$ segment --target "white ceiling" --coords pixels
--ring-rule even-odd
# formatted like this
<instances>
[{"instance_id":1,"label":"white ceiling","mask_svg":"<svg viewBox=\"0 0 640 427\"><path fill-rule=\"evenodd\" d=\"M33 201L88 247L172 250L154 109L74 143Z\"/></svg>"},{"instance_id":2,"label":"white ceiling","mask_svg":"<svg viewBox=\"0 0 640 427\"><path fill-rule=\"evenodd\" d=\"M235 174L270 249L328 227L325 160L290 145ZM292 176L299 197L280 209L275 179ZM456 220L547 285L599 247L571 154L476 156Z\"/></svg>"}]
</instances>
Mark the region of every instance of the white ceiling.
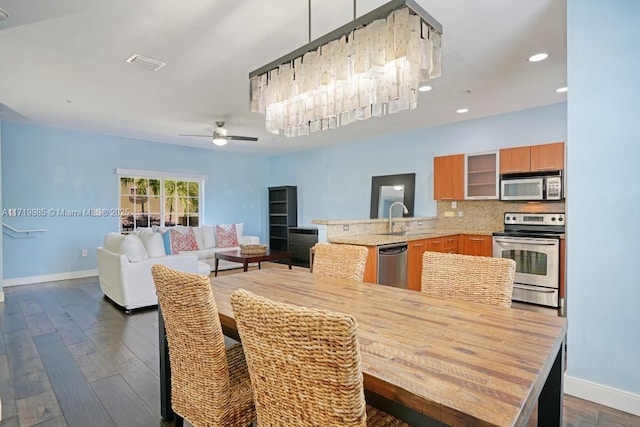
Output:
<instances>
[{"instance_id":1,"label":"white ceiling","mask_svg":"<svg viewBox=\"0 0 640 427\"><path fill-rule=\"evenodd\" d=\"M0 0L0 7L8 12L10 19L0 22L0 101L3 119L210 149L267 155L282 153L408 129L427 127L566 101L566 94L556 94L555 89L566 85L566 0L417 0L420 5L443 25L443 77L432 81L433 91L420 94L418 109L355 123L341 128L289 139L268 134L264 129L264 116L249 111L248 73L308 42L308 2L299 0L192 0L184 2L161 0ZM353 3L345 0L312 0L311 23L313 40L353 19ZM259 137L258 142L232 141L223 148L214 146L209 138L182 137L178 134L212 134L215 120L226 120L229 134ZM124 62L133 52L163 61L168 65L156 72L142 70ZM357 17L383 4L385 0L358 0ZM536 52L548 52L551 57L540 63L529 63L526 58ZM462 116L454 111L463 106L471 110Z\"/></svg>"}]
</instances>

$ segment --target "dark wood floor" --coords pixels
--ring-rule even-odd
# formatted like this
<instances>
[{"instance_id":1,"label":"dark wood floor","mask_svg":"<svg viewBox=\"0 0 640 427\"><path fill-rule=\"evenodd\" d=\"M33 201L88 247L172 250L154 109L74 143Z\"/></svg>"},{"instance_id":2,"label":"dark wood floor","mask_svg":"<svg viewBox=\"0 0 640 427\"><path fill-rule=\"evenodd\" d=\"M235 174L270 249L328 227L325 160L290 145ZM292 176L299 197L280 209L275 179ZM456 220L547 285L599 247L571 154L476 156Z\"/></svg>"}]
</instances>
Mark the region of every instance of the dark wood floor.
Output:
<instances>
[{"instance_id":1,"label":"dark wood floor","mask_svg":"<svg viewBox=\"0 0 640 427\"><path fill-rule=\"evenodd\" d=\"M116 309L103 298L96 277L5 288L5 302L0 304L0 396L2 400L3 419L0 426L127 426L162 426L160 411L157 327L157 310L141 312L129 316ZM640 418L618 411L565 395L565 426L585 427L598 426L640 426Z\"/></svg>"}]
</instances>

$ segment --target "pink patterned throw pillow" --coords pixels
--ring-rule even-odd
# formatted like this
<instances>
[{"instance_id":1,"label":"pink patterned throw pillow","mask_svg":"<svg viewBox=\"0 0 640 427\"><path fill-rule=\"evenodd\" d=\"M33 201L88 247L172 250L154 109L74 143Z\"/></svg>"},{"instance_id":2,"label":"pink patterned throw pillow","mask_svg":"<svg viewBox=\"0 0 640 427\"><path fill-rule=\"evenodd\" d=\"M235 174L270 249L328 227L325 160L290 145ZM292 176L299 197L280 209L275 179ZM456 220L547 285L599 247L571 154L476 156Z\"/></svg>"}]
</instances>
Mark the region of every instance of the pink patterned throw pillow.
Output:
<instances>
[{"instance_id":1,"label":"pink patterned throw pillow","mask_svg":"<svg viewBox=\"0 0 640 427\"><path fill-rule=\"evenodd\" d=\"M188 228L185 230L170 229L171 250L172 254L177 254L181 251L189 251L198 250L196 239L192 229Z\"/></svg>"},{"instance_id":2,"label":"pink patterned throw pillow","mask_svg":"<svg viewBox=\"0 0 640 427\"><path fill-rule=\"evenodd\" d=\"M220 248L235 247L239 246L235 224L231 224L230 226L224 227L216 224L216 245Z\"/></svg>"}]
</instances>

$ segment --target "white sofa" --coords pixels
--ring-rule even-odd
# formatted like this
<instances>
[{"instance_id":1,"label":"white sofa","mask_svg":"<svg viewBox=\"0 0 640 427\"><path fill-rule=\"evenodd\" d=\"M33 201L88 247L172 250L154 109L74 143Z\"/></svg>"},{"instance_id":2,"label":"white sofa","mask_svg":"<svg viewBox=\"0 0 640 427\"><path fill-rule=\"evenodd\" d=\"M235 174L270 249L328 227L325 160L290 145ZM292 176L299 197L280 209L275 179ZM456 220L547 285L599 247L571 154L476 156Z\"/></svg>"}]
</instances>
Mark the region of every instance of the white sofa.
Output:
<instances>
[{"instance_id":1,"label":"white sofa","mask_svg":"<svg viewBox=\"0 0 640 427\"><path fill-rule=\"evenodd\" d=\"M213 272L215 268L215 252L236 250L240 249L240 244L259 244L259 236L244 235L244 223L237 223L235 224L227 224L212 226L190 227L194 235L195 240L197 247L190 250L181 250L177 253L181 255L196 255L199 261L207 263ZM238 246L219 247L219 234L215 232L218 226L230 232L230 225L234 226L236 239ZM225 270L237 268L241 268L242 264L224 260L220 260L218 270ZM157 227L156 230L166 232L166 228ZM185 231L189 227L176 227Z\"/></svg>"},{"instance_id":2,"label":"white sofa","mask_svg":"<svg viewBox=\"0 0 640 427\"><path fill-rule=\"evenodd\" d=\"M122 308L128 313L135 309L157 305L157 299L155 287L151 273L151 267L156 264L163 264L173 269L206 275L210 274L210 268L208 264L199 262L196 255L164 255L164 249L161 240L155 239L155 250L151 245L147 251L139 236L132 235L122 235L118 233L108 233L104 239L104 246L97 248L98 269L99 281L101 289L107 298Z\"/></svg>"},{"instance_id":3,"label":"white sofa","mask_svg":"<svg viewBox=\"0 0 640 427\"><path fill-rule=\"evenodd\" d=\"M192 250L175 250L171 245L169 229L142 229L130 234L110 233L105 236L103 246L97 248L98 270L100 286L106 297L129 313L135 309L157 305L157 296L151 273L151 267L155 264L163 264L171 268L187 272L209 275L215 265L215 252L238 249L240 246L219 248L215 246L216 236L211 227L204 227L174 227L174 233L193 233L196 243L191 242ZM242 225L235 226L235 239L247 243L259 243L259 237L242 235ZM243 267L238 263L228 262L220 260L219 270Z\"/></svg>"}]
</instances>

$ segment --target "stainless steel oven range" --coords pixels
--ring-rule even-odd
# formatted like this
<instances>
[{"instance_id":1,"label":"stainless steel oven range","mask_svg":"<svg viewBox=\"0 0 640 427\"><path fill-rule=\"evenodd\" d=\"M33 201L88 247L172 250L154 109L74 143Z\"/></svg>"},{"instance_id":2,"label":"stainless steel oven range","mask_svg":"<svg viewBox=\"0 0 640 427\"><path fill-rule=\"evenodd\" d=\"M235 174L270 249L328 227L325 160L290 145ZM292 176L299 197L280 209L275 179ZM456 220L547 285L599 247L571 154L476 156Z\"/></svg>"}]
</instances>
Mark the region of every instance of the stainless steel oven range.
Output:
<instances>
[{"instance_id":1,"label":"stainless steel oven range","mask_svg":"<svg viewBox=\"0 0 640 427\"><path fill-rule=\"evenodd\" d=\"M564 213L505 213L504 220L504 231L493 233L493 257L511 258L516 261L516 272L512 300L517 301L531 303L557 308L559 304L560 256L560 238L565 232L565 225L566 221Z\"/></svg>"}]
</instances>

